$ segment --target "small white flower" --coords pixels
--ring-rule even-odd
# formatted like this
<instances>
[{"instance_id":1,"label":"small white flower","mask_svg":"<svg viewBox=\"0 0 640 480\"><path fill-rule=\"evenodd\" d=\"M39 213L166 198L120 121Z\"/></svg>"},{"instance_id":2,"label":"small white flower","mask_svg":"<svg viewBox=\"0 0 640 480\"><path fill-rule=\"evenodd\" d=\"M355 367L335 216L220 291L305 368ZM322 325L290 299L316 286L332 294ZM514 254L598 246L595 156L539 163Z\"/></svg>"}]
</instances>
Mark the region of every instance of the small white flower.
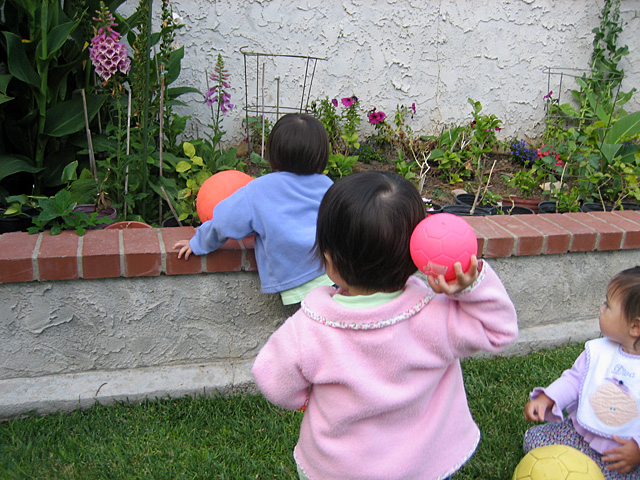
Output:
<instances>
[{"instance_id":1,"label":"small white flower","mask_svg":"<svg viewBox=\"0 0 640 480\"><path fill-rule=\"evenodd\" d=\"M183 19L177 14L174 12L172 12L172 23L175 25L180 25L183 23Z\"/></svg>"}]
</instances>

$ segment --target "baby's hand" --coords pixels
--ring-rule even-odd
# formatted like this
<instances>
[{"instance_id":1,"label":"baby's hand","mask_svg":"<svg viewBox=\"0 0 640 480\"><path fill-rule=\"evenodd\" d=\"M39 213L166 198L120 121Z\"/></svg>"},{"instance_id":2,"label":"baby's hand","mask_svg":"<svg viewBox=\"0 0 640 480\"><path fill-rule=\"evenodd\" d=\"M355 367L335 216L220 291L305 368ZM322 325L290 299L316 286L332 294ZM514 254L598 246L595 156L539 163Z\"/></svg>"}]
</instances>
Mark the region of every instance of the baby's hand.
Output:
<instances>
[{"instance_id":1,"label":"baby's hand","mask_svg":"<svg viewBox=\"0 0 640 480\"><path fill-rule=\"evenodd\" d=\"M524 412L525 419L529 421L544 421L547 410L551 409L555 402L546 395L546 394L542 393L537 397L530 401L525 405Z\"/></svg>"},{"instance_id":2,"label":"baby's hand","mask_svg":"<svg viewBox=\"0 0 640 480\"><path fill-rule=\"evenodd\" d=\"M190 255L192 254L192 251L189 244L189 240L180 240L173 246L173 250L179 249L178 255L178 259L179 259L184 255L185 260L188 260Z\"/></svg>"},{"instance_id":3,"label":"baby's hand","mask_svg":"<svg viewBox=\"0 0 640 480\"><path fill-rule=\"evenodd\" d=\"M628 473L634 468L640 464L640 449L637 443L632 439L627 440L614 435L612 439L622 445L605 451L604 450L602 460L610 464L605 467L609 470L614 470L623 474Z\"/></svg>"},{"instance_id":4,"label":"baby's hand","mask_svg":"<svg viewBox=\"0 0 640 480\"><path fill-rule=\"evenodd\" d=\"M476 256L472 255L469 269L466 273L462 271L461 263L457 262L454 265L454 270L456 274L456 278L448 283L447 282L442 274L435 278L432 276L428 276L427 279L430 286L436 293L444 293L448 295L452 295L465 289L476 281L478 277L478 261Z\"/></svg>"}]
</instances>

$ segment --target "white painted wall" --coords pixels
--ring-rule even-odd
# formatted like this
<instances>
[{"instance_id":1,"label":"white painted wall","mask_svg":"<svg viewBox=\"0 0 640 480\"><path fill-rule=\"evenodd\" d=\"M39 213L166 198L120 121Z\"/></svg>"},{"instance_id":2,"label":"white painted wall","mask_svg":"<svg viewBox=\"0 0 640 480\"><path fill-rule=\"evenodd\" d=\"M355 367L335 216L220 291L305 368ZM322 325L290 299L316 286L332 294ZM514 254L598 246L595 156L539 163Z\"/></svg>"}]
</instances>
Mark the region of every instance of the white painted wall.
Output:
<instances>
[{"instance_id":1,"label":"white painted wall","mask_svg":"<svg viewBox=\"0 0 640 480\"><path fill-rule=\"evenodd\" d=\"M392 115L398 104L416 104L417 114L410 124L416 132L431 133L443 125L466 122L470 117L469 97L481 102L485 112L495 114L504 121L503 139L514 135L535 137L540 132L544 109L543 97L551 88L557 96L559 77L553 77L550 89L544 67L586 68L592 51L593 29L598 26L603 0L368 0L172 0L173 8L185 24L176 41L185 47L183 70L178 82L206 91L206 70L211 72L218 53L222 53L231 76L232 101L238 108L223 121L227 141L239 141L243 136L242 125L245 103L245 74L241 48L255 52L317 56L328 60L318 62L310 98L358 96L363 110L363 133L371 132L365 112L374 107ZM275 77L280 77L280 104L300 106L305 63L286 58L268 58L264 60L266 104L276 104ZM637 40L640 29L640 0L622 0L621 15L625 23L620 45L628 45L631 53L620 62L626 74L624 90L640 86L640 51ZM210 110L191 94L188 109L179 112L192 114L194 122L189 128L190 135L210 122ZM256 78L256 57L251 57L248 72L251 103L255 104ZM561 101L569 100L568 90L576 84L565 77ZM120 12L127 15L136 7L138 1L128 0ZM634 111L640 108L640 93L636 93L627 110ZM156 0L153 7L156 14L160 13L160 2Z\"/></svg>"}]
</instances>

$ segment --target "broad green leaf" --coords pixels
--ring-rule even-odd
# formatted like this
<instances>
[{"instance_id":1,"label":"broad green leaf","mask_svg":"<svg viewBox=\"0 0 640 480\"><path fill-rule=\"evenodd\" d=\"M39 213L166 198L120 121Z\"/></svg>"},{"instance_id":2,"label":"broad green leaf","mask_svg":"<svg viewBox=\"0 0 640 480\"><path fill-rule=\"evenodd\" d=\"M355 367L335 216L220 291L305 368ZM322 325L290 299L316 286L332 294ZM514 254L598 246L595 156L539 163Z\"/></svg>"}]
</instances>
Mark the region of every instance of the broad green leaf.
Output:
<instances>
[{"instance_id":1,"label":"broad green leaf","mask_svg":"<svg viewBox=\"0 0 640 480\"><path fill-rule=\"evenodd\" d=\"M179 77L181 70L181 61L184 56L184 47L181 47L171 52L171 57L168 65L165 65L165 69L167 70L167 74L165 80L165 84L169 85Z\"/></svg>"},{"instance_id":2,"label":"broad green leaf","mask_svg":"<svg viewBox=\"0 0 640 480\"><path fill-rule=\"evenodd\" d=\"M192 144L188 142L184 142L183 146L183 150L186 156L190 158L194 156L196 152L195 148Z\"/></svg>"},{"instance_id":3,"label":"broad green leaf","mask_svg":"<svg viewBox=\"0 0 640 480\"><path fill-rule=\"evenodd\" d=\"M605 137L605 143L610 144L618 143L623 137L637 135L640 131L640 111L638 111L623 117L616 121Z\"/></svg>"},{"instance_id":4,"label":"broad green leaf","mask_svg":"<svg viewBox=\"0 0 640 480\"><path fill-rule=\"evenodd\" d=\"M8 69L11 74L19 80L28 84L38 89L40 86L40 78L29 59L22 43L22 39L18 36L10 32L2 32L5 36L7 43L7 57Z\"/></svg>"},{"instance_id":5,"label":"broad green leaf","mask_svg":"<svg viewBox=\"0 0 640 480\"><path fill-rule=\"evenodd\" d=\"M44 130L44 134L55 137L60 137L80 131L85 128L84 112L82 98L76 97L71 100L58 104L47 110ZM109 95L86 95L88 118L91 121L105 101Z\"/></svg>"},{"instance_id":6,"label":"broad green leaf","mask_svg":"<svg viewBox=\"0 0 640 480\"><path fill-rule=\"evenodd\" d=\"M63 183L69 182L77 179L77 173L78 161L76 160L67 165L63 170L61 178Z\"/></svg>"},{"instance_id":7,"label":"broad green leaf","mask_svg":"<svg viewBox=\"0 0 640 480\"><path fill-rule=\"evenodd\" d=\"M47 36L49 53L46 58L42 58L43 60L50 59L59 51L73 31L78 27L79 21L74 22L70 22L55 26Z\"/></svg>"},{"instance_id":8,"label":"broad green leaf","mask_svg":"<svg viewBox=\"0 0 640 480\"><path fill-rule=\"evenodd\" d=\"M570 104L566 103L559 106L560 110L566 115L572 117L577 117L578 113Z\"/></svg>"},{"instance_id":9,"label":"broad green leaf","mask_svg":"<svg viewBox=\"0 0 640 480\"><path fill-rule=\"evenodd\" d=\"M175 98L181 95L188 93L196 93L202 96L201 91L193 87L188 87L184 86L182 87L176 87L168 88L166 93L168 98Z\"/></svg>"},{"instance_id":10,"label":"broad green leaf","mask_svg":"<svg viewBox=\"0 0 640 480\"><path fill-rule=\"evenodd\" d=\"M601 147L601 151L603 155L607 160L610 163L613 159L622 146L621 144L603 144Z\"/></svg>"},{"instance_id":11,"label":"broad green leaf","mask_svg":"<svg viewBox=\"0 0 640 480\"><path fill-rule=\"evenodd\" d=\"M2 104L10 101L13 100L14 97L10 97L0 93L0 105Z\"/></svg>"},{"instance_id":12,"label":"broad green leaf","mask_svg":"<svg viewBox=\"0 0 640 480\"><path fill-rule=\"evenodd\" d=\"M5 94L6 94L9 82L10 82L13 77L12 75L8 74L3 74L5 75L0 75L0 93Z\"/></svg>"},{"instance_id":13,"label":"broad green leaf","mask_svg":"<svg viewBox=\"0 0 640 480\"><path fill-rule=\"evenodd\" d=\"M176 166L176 171L181 173L184 172L185 172L191 169L191 165L189 162L182 160L184 161L180 161Z\"/></svg>"},{"instance_id":14,"label":"broad green leaf","mask_svg":"<svg viewBox=\"0 0 640 480\"><path fill-rule=\"evenodd\" d=\"M191 159L192 163L198 166L202 167L204 166L204 162L201 156L193 156Z\"/></svg>"},{"instance_id":15,"label":"broad green leaf","mask_svg":"<svg viewBox=\"0 0 640 480\"><path fill-rule=\"evenodd\" d=\"M443 157L445 153L445 151L441 149L435 149L431 151L428 157L428 158L433 159L437 159Z\"/></svg>"},{"instance_id":16,"label":"broad green leaf","mask_svg":"<svg viewBox=\"0 0 640 480\"><path fill-rule=\"evenodd\" d=\"M36 173L42 170L42 168L35 167L27 157L8 155L0 155L0 181L9 176L19 172Z\"/></svg>"}]
</instances>

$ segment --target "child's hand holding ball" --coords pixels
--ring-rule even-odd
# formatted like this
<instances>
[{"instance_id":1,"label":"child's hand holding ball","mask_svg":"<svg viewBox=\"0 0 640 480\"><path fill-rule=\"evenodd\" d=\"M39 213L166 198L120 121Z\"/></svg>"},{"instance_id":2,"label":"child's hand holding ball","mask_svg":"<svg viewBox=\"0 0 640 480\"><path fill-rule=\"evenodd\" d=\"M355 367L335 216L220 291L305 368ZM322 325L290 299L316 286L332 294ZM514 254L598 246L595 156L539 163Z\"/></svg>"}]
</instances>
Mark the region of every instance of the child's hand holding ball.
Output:
<instances>
[{"instance_id":1,"label":"child's hand holding ball","mask_svg":"<svg viewBox=\"0 0 640 480\"><path fill-rule=\"evenodd\" d=\"M464 219L448 213L442 213L428 216L416 226L410 241L410 249L412 258L418 269L427 275L428 283L436 293L455 294L470 286L478 278L477 239L473 229Z\"/></svg>"}]
</instances>

